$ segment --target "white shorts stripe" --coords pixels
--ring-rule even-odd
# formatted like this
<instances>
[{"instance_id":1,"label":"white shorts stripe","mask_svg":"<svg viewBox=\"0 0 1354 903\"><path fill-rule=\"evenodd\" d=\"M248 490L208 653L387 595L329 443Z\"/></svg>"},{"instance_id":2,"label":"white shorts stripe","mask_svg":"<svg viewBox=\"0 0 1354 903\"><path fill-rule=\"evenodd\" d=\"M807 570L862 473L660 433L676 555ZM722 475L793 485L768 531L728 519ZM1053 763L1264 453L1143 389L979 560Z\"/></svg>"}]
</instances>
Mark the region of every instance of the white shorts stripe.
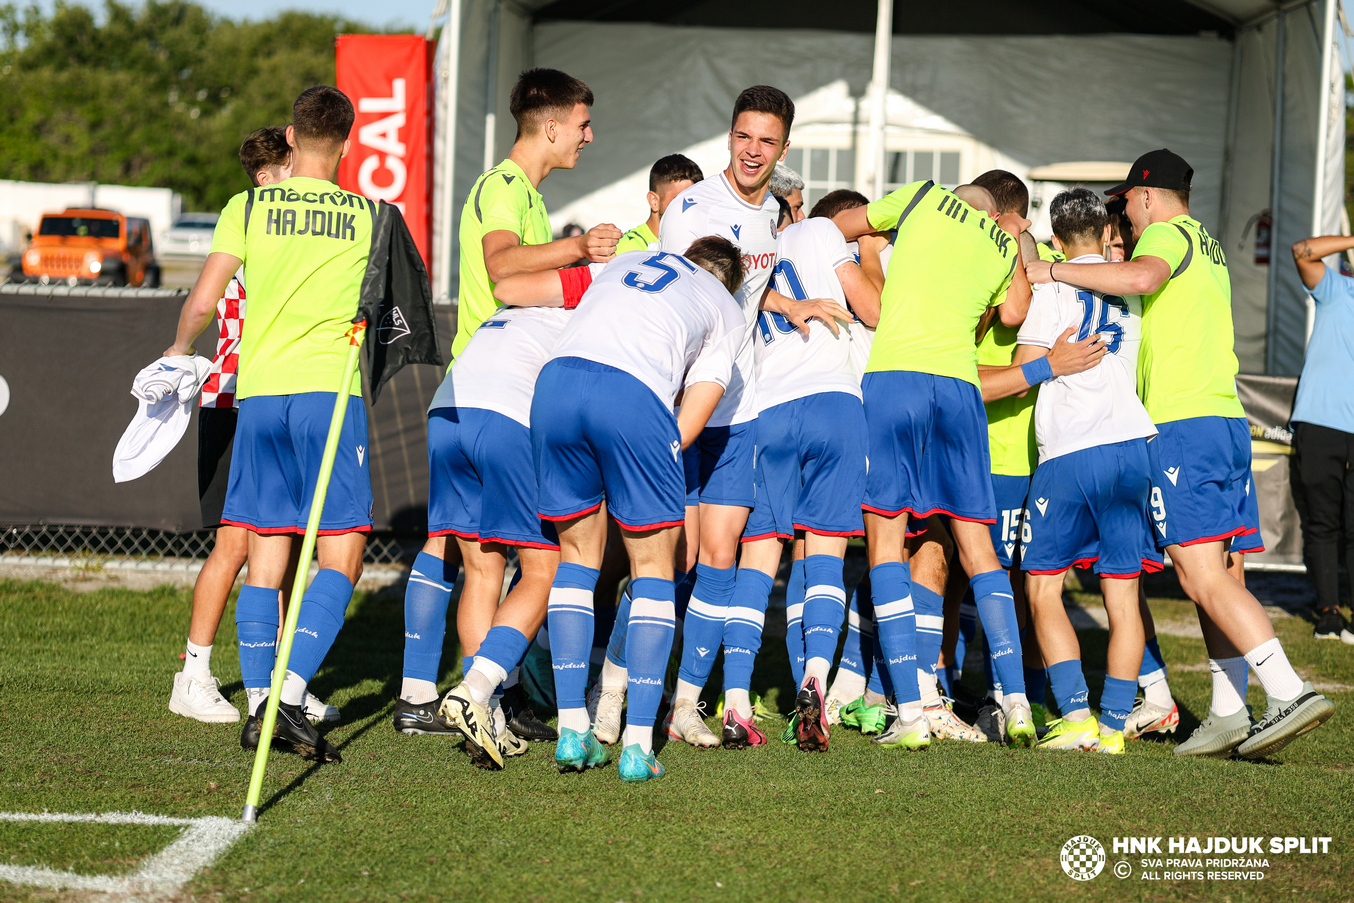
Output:
<instances>
[{"instance_id":1,"label":"white shorts stripe","mask_svg":"<svg viewBox=\"0 0 1354 903\"><path fill-rule=\"evenodd\" d=\"M807 588L806 593L806 598L823 597L829 597L835 600L839 604L845 607L846 601L846 595L844 589L833 585L819 584Z\"/></svg>"}]
</instances>

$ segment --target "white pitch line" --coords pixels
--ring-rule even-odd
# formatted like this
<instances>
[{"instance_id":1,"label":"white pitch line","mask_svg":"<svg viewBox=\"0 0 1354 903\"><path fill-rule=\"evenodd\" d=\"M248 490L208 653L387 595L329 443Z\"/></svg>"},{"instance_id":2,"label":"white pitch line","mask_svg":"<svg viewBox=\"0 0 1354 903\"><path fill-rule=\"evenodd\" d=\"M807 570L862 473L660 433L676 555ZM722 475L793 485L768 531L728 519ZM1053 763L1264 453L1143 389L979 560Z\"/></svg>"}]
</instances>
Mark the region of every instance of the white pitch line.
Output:
<instances>
[{"instance_id":1,"label":"white pitch line","mask_svg":"<svg viewBox=\"0 0 1354 903\"><path fill-rule=\"evenodd\" d=\"M171 897L199 871L212 863L250 828L243 822L225 817L179 818L131 813L62 814L45 813L0 813L0 821L51 823L87 823L187 827L180 836L163 850L144 859L138 872L124 876L82 875L74 872L35 867L0 864L0 879L16 884L54 889L66 888L108 894L116 898L147 900Z\"/></svg>"}]
</instances>

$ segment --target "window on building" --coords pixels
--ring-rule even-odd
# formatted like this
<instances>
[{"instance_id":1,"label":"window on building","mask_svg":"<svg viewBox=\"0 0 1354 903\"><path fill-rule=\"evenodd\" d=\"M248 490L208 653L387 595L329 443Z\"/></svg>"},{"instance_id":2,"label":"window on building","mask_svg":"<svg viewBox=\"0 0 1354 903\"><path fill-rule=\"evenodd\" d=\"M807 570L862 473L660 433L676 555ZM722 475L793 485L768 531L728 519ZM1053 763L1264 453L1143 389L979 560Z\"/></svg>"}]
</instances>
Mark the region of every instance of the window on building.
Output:
<instances>
[{"instance_id":1,"label":"window on building","mask_svg":"<svg viewBox=\"0 0 1354 903\"><path fill-rule=\"evenodd\" d=\"M805 147L792 145L784 163L805 179L805 210L811 210L814 204L829 192L841 188L855 188L856 152L854 148ZM890 191L914 181L931 180L951 189L961 183L962 156L960 151L938 150L891 150L886 155L885 190Z\"/></svg>"}]
</instances>

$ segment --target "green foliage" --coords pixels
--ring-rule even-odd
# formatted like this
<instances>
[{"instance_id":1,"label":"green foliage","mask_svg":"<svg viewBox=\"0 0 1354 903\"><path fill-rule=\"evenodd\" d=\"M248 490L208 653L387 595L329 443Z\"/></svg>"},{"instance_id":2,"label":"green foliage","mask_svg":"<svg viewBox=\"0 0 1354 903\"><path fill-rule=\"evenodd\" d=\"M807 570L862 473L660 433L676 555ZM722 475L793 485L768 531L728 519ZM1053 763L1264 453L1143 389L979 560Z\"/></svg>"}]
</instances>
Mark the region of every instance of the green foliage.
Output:
<instances>
[{"instance_id":1,"label":"green foliage","mask_svg":"<svg viewBox=\"0 0 1354 903\"><path fill-rule=\"evenodd\" d=\"M216 210L247 184L236 155L242 139L257 127L289 122L292 100L308 86L334 83L334 37L371 29L333 16L286 11L264 22L237 22L216 17L192 2L150 0L138 7L107 0L101 19L87 8L58 1L49 15L35 6L0 5L0 178L47 182L84 181L173 188L183 194L186 209Z\"/></svg>"}]
</instances>

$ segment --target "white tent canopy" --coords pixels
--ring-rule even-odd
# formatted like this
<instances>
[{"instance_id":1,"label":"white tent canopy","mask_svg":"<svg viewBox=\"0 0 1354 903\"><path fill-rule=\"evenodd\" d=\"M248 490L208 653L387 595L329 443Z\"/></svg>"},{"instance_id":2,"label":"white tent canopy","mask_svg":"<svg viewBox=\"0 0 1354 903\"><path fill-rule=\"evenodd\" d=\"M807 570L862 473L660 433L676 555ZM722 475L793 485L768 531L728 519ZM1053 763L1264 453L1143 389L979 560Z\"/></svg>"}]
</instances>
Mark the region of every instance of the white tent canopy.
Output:
<instances>
[{"instance_id":1,"label":"white tent canopy","mask_svg":"<svg viewBox=\"0 0 1354 903\"><path fill-rule=\"evenodd\" d=\"M1339 232L1343 199L1344 87L1335 34L1339 0L1275 3L1268 0L1074 0L1065 4L1013 5L964 0L918 10L911 3L882 20L875 3L825 5L801 0L739 4L736 26L727 24L733 7L708 0L443 0L448 19L439 47L433 272L443 299L455 298L455 224L473 179L507 153L516 128L507 114L507 95L518 72L534 64L564 69L593 87L595 140L573 172L557 172L541 185L555 227L611 221L626 229L648 216L643 198L651 161L671 152L687 153L710 175L725 166L728 115L737 92L754 83L774 84L793 96L797 109L788 161L808 181L808 203L835 187L876 190L923 177L955 185L995 166L1057 182L1104 177L1103 167L1070 172L1066 161L1130 161L1147 150L1169 146L1196 169L1191 210L1222 243L1232 272L1236 348L1244 372L1298 373L1302 365L1310 302L1287 258L1287 245L1316 232ZM1255 263L1255 221L1268 209L1274 217L1272 267ZM889 86L883 97L872 87L882 72Z\"/></svg>"}]
</instances>

